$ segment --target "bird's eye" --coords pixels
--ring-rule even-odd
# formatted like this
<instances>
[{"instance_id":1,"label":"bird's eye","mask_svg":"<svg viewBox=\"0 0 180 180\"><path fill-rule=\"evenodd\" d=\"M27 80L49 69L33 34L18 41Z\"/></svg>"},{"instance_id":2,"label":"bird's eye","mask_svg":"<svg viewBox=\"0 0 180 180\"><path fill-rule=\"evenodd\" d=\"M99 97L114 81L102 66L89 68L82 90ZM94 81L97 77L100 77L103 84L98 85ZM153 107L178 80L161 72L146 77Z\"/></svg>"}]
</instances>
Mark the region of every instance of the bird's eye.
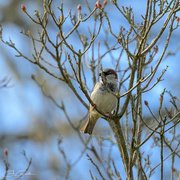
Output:
<instances>
[{"instance_id":1,"label":"bird's eye","mask_svg":"<svg viewBox=\"0 0 180 180\"><path fill-rule=\"evenodd\" d=\"M102 76L102 73L106 76L106 75L113 74L111 72L107 71L108 72L104 72L99 73L99 76Z\"/></svg>"},{"instance_id":2,"label":"bird's eye","mask_svg":"<svg viewBox=\"0 0 180 180\"><path fill-rule=\"evenodd\" d=\"M108 75L113 74L109 71L103 73L106 75Z\"/></svg>"}]
</instances>

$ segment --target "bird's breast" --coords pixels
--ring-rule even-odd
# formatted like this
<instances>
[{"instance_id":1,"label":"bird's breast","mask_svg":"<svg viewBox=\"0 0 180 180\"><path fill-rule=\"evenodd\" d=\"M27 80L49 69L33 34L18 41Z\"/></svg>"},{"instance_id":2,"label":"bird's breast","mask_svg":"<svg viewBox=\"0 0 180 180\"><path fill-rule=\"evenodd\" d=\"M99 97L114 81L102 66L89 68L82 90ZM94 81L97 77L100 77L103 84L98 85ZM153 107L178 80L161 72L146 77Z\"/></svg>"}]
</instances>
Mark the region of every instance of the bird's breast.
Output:
<instances>
[{"instance_id":1,"label":"bird's breast","mask_svg":"<svg viewBox=\"0 0 180 180\"><path fill-rule=\"evenodd\" d=\"M96 89L96 90L92 92L91 97L92 101L96 104L97 108L105 113L110 113L114 108L115 110L117 99L113 93L114 92L109 91L108 89L103 87L104 86L100 86L100 87Z\"/></svg>"}]
</instances>

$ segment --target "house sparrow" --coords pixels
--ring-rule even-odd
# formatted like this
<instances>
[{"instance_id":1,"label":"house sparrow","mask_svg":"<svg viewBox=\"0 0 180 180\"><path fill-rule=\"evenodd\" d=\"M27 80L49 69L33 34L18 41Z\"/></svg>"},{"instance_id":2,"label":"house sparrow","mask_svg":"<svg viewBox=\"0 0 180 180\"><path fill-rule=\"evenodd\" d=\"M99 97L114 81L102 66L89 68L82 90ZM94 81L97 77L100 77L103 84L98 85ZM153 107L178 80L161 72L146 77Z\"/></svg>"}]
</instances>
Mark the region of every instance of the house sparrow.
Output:
<instances>
[{"instance_id":1,"label":"house sparrow","mask_svg":"<svg viewBox=\"0 0 180 180\"><path fill-rule=\"evenodd\" d=\"M97 108L98 109L106 114L111 114L112 110L115 109L117 101L115 94L118 92L117 83L118 79L117 74L113 69L105 69L98 75L101 76L101 81L97 82L92 92L90 97L91 99L94 103ZM91 135L94 127L97 121L102 115L96 111L92 105L90 103L89 114L89 118L87 122L83 127L81 130L81 132Z\"/></svg>"}]
</instances>

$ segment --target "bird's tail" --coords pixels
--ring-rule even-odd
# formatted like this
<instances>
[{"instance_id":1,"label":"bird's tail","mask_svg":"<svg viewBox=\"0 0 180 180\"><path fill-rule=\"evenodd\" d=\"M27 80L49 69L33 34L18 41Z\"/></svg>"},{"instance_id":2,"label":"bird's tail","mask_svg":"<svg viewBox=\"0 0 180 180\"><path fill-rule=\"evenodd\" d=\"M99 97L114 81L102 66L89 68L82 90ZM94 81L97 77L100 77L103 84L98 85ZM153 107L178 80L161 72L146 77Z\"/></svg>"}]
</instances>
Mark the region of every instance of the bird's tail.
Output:
<instances>
[{"instance_id":1,"label":"bird's tail","mask_svg":"<svg viewBox=\"0 0 180 180\"><path fill-rule=\"evenodd\" d=\"M86 133L90 135L91 135L95 125L96 121L90 121L89 118L87 122L80 131L81 132L85 133L86 135Z\"/></svg>"}]
</instances>

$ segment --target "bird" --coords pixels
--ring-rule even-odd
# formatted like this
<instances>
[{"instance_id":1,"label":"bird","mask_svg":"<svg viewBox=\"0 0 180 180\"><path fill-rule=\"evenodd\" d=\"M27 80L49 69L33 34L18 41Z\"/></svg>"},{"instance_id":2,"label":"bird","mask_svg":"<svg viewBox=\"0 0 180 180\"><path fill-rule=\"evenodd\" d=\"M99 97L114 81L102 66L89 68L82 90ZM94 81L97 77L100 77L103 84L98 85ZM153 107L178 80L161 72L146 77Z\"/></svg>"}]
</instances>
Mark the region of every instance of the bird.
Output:
<instances>
[{"instance_id":1,"label":"bird","mask_svg":"<svg viewBox=\"0 0 180 180\"><path fill-rule=\"evenodd\" d=\"M93 131L95 125L97 121L102 115L98 112L97 112L95 108L96 106L96 108L106 114L108 114L111 116L112 116L111 112L116 108L117 100L116 95L118 92L117 84L118 80L118 76L116 72L112 69L108 68L107 69L103 69L99 75L100 77L101 75L101 79L100 81L96 83L90 96L91 99L95 105L95 107L94 106L93 107L90 103L89 110L89 118L85 125L84 125L80 131L83 133L91 135Z\"/></svg>"}]
</instances>

